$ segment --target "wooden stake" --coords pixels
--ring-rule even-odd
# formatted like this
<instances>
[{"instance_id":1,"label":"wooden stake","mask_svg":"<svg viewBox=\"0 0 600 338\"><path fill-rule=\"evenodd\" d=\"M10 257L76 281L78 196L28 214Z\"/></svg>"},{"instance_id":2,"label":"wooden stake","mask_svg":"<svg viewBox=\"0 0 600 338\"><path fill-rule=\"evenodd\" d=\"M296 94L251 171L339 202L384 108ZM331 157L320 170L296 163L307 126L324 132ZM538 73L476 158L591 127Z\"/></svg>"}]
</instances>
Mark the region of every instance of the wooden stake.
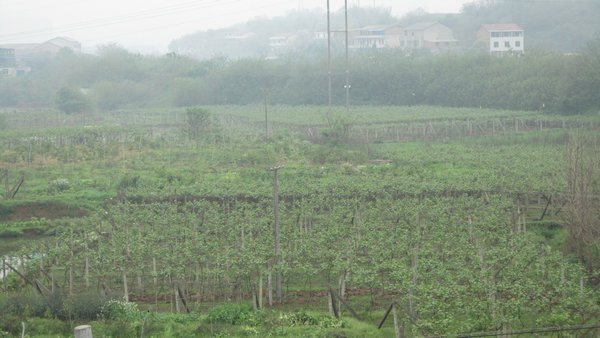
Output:
<instances>
[{"instance_id":1,"label":"wooden stake","mask_svg":"<svg viewBox=\"0 0 600 338\"><path fill-rule=\"evenodd\" d=\"M263 309L263 278L262 273L259 278L259 289L258 304L260 309Z\"/></svg>"},{"instance_id":2,"label":"wooden stake","mask_svg":"<svg viewBox=\"0 0 600 338\"><path fill-rule=\"evenodd\" d=\"M268 281L267 280L268 287L268 296L269 306L272 306L273 293L272 292L272 275L269 267L268 278L267 277Z\"/></svg>"},{"instance_id":3,"label":"wooden stake","mask_svg":"<svg viewBox=\"0 0 600 338\"><path fill-rule=\"evenodd\" d=\"M128 287L127 282L127 278L125 269L123 269L122 272L123 282L124 294L124 298L126 302L129 302Z\"/></svg>"},{"instance_id":4,"label":"wooden stake","mask_svg":"<svg viewBox=\"0 0 600 338\"><path fill-rule=\"evenodd\" d=\"M398 318L397 314L396 305L395 303L392 304L393 314L394 328L395 332L395 336L396 338L400 338L401 336L401 334L398 323Z\"/></svg>"}]
</instances>

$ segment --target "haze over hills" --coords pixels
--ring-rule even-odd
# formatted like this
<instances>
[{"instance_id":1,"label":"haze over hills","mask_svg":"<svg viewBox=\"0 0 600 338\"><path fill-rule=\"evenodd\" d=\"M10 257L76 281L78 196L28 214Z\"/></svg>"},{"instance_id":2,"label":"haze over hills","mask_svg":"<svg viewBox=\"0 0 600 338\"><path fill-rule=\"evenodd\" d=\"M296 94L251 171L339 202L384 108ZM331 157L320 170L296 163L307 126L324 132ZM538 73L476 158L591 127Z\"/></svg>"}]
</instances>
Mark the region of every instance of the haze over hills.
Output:
<instances>
[{"instance_id":1,"label":"haze over hills","mask_svg":"<svg viewBox=\"0 0 600 338\"><path fill-rule=\"evenodd\" d=\"M525 46L563 53L576 53L589 41L597 37L600 32L600 22L597 18L600 11L600 2L589 0L568 1L564 0L532 0L518 1L514 0L494 1L487 0L466 4L459 14L432 14L421 11L414 11L400 18L394 17L388 8L350 8L348 13L350 29L373 25L399 24L405 26L420 22L438 22L450 28L463 51L470 49L475 41L477 31L482 24L497 23L516 23L525 30ZM200 31L172 40L168 51L200 58L210 58L216 56L225 56L231 58L254 57L264 57L268 55L270 37L295 34L300 39L290 53L307 56L322 56L326 51L320 42L313 39L315 33L326 31L326 13L320 10L291 12L284 16L270 19L260 18L241 24L218 30ZM338 32L344 28L344 11L338 11L331 14L331 29Z\"/></svg>"}]
</instances>

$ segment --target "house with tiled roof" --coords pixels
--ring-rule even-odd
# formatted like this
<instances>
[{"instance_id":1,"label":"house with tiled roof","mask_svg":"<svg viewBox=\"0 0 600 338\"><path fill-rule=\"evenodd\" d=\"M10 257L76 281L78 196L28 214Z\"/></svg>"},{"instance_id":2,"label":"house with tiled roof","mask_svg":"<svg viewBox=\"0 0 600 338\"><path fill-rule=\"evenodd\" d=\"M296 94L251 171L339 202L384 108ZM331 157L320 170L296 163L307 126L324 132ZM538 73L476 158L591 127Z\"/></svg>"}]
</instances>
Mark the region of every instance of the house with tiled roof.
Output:
<instances>
[{"instance_id":1,"label":"house with tiled roof","mask_svg":"<svg viewBox=\"0 0 600 338\"><path fill-rule=\"evenodd\" d=\"M458 41L453 36L453 31L448 27L437 22L420 22L404 28L404 38L400 45L403 47L409 49L427 49L433 51L448 49L452 49L458 47Z\"/></svg>"},{"instance_id":2,"label":"house with tiled roof","mask_svg":"<svg viewBox=\"0 0 600 338\"><path fill-rule=\"evenodd\" d=\"M524 30L516 24L483 24L480 28L477 34L477 41L483 41L488 46L490 54L495 55L518 55L524 53Z\"/></svg>"},{"instance_id":3,"label":"house with tiled roof","mask_svg":"<svg viewBox=\"0 0 600 338\"><path fill-rule=\"evenodd\" d=\"M69 49L76 53L81 53L81 43L72 39L64 37L57 37L42 43L22 43L0 44L0 76L8 77L23 76L31 70L30 63L31 58L40 53L56 54L64 48Z\"/></svg>"}]
</instances>

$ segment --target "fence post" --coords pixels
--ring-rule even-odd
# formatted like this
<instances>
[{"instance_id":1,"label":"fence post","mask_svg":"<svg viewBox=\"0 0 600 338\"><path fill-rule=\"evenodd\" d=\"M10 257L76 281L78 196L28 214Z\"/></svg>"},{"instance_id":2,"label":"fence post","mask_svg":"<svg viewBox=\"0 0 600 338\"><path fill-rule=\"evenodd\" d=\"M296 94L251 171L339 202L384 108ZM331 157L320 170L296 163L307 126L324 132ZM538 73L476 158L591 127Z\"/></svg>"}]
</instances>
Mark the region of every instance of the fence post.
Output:
<instances>
[{"instance_id":1,"label":"fence post","mask_svg":"<svg viewBox=\"0 0 600 338\"><path fill-rule=\"evenodd\" d=\"M399 329L397 312L395 303L392 304L393 313L394 327L395 333L395 337L398 338L402 337L403 335Z\"/></svg>"}]
</instances>

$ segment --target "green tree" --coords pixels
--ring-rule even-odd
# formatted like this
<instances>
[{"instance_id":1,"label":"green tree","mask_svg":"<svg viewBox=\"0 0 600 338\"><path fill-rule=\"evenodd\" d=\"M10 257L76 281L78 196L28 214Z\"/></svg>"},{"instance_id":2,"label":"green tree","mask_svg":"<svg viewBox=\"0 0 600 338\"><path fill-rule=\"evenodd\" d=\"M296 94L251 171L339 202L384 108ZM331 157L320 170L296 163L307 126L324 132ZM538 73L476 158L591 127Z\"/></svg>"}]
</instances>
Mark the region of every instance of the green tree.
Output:
<instances>
[{"instance_id":1,"label":"green tree","mask_svg":"<svg viewBox=\"0 0 600 338\"><path fill-rule=\"evenodd\" d=\"M63 87L56 93L55 106L60 110L66 113L72 113L85 111L91 107L90 101L88 97L80 90L75 89L66 87Z\"/></svg>"},{"instance_id":2,"label":"green tree","mask_svg":"<svg viewBox=\"0 0 600 338\"><path fill-rule=\"evenodd\" d=\"M211 114L207 109L199 107L192 108L188 108L186 111L186 118L185 131L189 139L194 140L198 139L208 128L210 124L211 120Z\"/></svg>"}]
</instances>

